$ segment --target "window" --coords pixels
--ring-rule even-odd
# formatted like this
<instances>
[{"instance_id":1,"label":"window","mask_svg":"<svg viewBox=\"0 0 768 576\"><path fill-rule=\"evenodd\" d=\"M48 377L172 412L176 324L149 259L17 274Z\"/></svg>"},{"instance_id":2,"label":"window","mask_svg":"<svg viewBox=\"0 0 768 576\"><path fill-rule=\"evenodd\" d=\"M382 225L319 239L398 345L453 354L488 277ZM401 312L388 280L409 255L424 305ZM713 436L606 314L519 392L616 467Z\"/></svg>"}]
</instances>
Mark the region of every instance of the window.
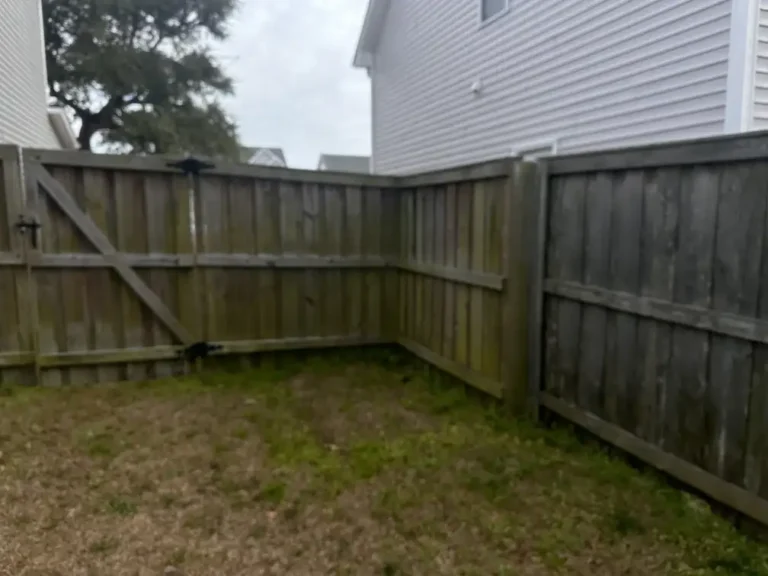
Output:
<instances>
[{"instance_id":1,"label":"window","mask_svg":"<svg viewBox=\"0 0 768 576\"><path fill-rule=\"evenodd\" d=\"M489 20L501 14L509 8L509 0L481 0L481 20L484 22Z\"/></svg>"}]
</instances>

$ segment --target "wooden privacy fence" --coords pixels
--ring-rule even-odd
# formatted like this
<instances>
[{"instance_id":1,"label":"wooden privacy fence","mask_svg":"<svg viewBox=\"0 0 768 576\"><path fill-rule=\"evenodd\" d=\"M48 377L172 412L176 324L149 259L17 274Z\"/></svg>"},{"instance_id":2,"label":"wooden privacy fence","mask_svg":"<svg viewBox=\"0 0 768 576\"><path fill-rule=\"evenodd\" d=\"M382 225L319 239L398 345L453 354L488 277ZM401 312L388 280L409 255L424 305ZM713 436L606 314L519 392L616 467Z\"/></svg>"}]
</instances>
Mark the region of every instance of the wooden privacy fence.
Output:
<instances>
[{"instance_id":1,"label":"wooden privacy fence","mask_svg":"<svg viewBox=\"0 0 768 576\"><path fill-rule=\"evenodd\" d=\"M525 329L520 309L526 284L519 273L506 277L517 256L504 247L515 233L503 220L521 194L522 164L507 160L409 178L323 173L240 165L219 167L181 166L166 159L83 154L78 152L26 150L0 146L4 203L0 221L0 296L4 319L0 333L0 367L3 381L38 382L51 385L152 378L180 371L179 353L195 342L220 344L222 354L400 342L425 359L500 397L513 374L524 390L525 333L502 329L501 313ZM519 338L517 346L501 341L507 337Z\"/></svg>"},{"instance_id":2,"label":"wooden privacy fence","mask_svg":"<svg viewBox=\"0 0 768 576\"><path fill-rule=\"evenodd\" d=\"M768 525L768 137L762 134L552 159L545 164L536 255L539 265L532 291L536 298L531 321L532 346L531 395L545 407L722 502Z\"/></svg>"},{"instance_id":3,"label":"wooden privacy fence","mask_svg":"<svg viewBox=\"0 0 768 576\"><path fill-rule=\"evenodd\" d=\"M298 171L250 166L224 166L187 174L164 159L103 156L0 147L0 180L4 201L0 206L0 373L2 380L56 384L150 378L179 370L178 354L195 341L221 344L223 354L396 342L431 364L535 416L543 407L768 526L768 135L757 134L586 155L557 157L536 164L509 159L446 171L398 178Z\"/></svg>"}]
</instances>

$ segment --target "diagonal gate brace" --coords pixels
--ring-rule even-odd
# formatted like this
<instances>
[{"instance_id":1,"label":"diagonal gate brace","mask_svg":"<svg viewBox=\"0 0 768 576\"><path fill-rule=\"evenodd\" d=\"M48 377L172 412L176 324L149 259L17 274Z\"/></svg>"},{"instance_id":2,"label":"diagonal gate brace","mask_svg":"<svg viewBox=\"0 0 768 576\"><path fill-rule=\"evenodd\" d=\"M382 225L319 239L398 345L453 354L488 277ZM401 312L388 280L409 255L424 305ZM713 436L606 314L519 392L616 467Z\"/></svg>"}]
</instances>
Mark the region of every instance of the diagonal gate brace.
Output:
<instances>
[{"instance_id":1,"label":"diagonal gate brace","mask_svg":"<svg viewBox=\"0 0 768 576\"><path fill-rule=\"evenodd\" d=\"M72 221L80 231L104 257L106 261L149 309L178 340L187 347L192 343L192 336L165 304L133 269L125 257L117 251L103 231L83 212L63 185L55 179L47 169L39 163L30 163L27 169L43 190Z\"/></svg>"}]
</instances>

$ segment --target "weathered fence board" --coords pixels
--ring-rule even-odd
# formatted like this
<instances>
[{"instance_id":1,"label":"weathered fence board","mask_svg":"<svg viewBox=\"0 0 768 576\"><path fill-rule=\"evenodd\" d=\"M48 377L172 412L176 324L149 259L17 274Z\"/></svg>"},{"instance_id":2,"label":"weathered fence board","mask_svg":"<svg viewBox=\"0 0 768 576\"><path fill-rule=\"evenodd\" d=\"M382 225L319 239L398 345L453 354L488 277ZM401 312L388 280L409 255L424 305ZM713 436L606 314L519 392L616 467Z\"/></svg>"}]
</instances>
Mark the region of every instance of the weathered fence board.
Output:
<instances>
[{"instance_id":1,"label":"weathered fence board","mask_svg":"<svg viewBox=\"0 0 768 576\"><path fill-rule=\"evenodd\" d=\"M527 257L524 239L526 224L523 212L529 194L535 193L535 169L517 174L515 162L499 161L476 168L439 173L412 179L418 186L401 189L400 274L400 342L417 355L476 387L498 397L503 397L518 408L525 404L527 359L526 330Z\"/></svg>"},{"instance_id":2,"label":"weathered fence board","mask_svg":"<svg viewBox=\"0 0 768 576\"><path fill-rule=\"evenodd\" d=\"M543 213L546 244L537 256L543 275L531 289L542 293L543 335L531 330L533 360L544 368L535 385L541 404L758 520L768 524L768 480L766 368L768 281L768 154L758 152L767 140L749 136L744 147L730 139L628 151L625 163L620 152L551 159L547 162ZM707 153L698 160L693 153L696 149Z\"/></svg>"},{"instance_id":3,"label":"weathered fence board","mask_svg":"<svg viewBox=\"0 0 768 576\"><path fill-rule=\"evenodd\" d=\"M3 379L28 382L38 373L37 380L50 385L149 378L167 375L184 368L178 353L192 341L207 340L223 344L223 353L362 344L397 340L399 329L390 316L398 301L398 240L390 231L399 229L400 198L391 178L321 174L313 181L310 172L232 167L188 177L156 158L138 159L53 151L24 151L23 168L27 176L26 193L21 182L20 150L0 146L0 171L5 201L0 214L0 284L3 306L8 308L8 334L0 333L0 362ZM15 230L16 219L28 212L41 224L38 246Z\"/></svg>"}]
</instances>

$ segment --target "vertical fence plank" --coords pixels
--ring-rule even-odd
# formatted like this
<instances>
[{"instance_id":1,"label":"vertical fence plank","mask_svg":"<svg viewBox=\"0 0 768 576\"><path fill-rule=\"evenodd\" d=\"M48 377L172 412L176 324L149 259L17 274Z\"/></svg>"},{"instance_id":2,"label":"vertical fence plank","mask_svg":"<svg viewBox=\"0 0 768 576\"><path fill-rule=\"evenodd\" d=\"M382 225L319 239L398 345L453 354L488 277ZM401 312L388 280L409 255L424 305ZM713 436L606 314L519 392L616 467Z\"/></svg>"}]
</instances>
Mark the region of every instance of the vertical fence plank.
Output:
<instances>
[{"instance_id":1,"label":"vertical fence plank","mask_svg":"<svg viewBox=\"0 0 768 576\"><path fill-rule=\"evenodd\" d=\"M382 256L381 228L382 208L382 191L377 188L369 188L364 190L364 211L363 215L364 227L364 256L369 257ZM368 337L380 337L382 321L382 291L383 271L378 269L371 269L363 271L364 278L365 312L364 335Z\"/></svg>"},{"instance_id":2,"label":"vertical fence plank","mask_svg":"<svg viewBox=\"0 0 768 576\"><path fill-rule=\"evenodd\" d=\"M445 265L450 268L456 268L458 264L457 255L458 228L457 219L457 190L455 184L449 184L446 189L445 212ZM442 356L452 360L456 358L456 286L454 282L445 281L445 296Z\"/></svg>"},{"instance_id":3,"label":"vertical fence plank","mask_svg":"<svg viewBox=\"0 0 768 576\"><path fill-rule=\"evenodd\" d=\"M346 235L344 245L344 253L348 256L359 257L363 251L363 219L362 190L358 187L347 187L345 193L345 229ZM358 335L362 334L363 308L363 273L359 270L350 270L344 272L345 300L348 310L346 335Z\"/></svg>"},{"instance_id":4,"label":"vertical fence plank","mask_svg":"<svg viewBox=\"0 0 768 576\"><path fill-rule=\"evenodd\" d=\"M119 300L119 283L108 268L85 271L88 281L86 308L92 311L89 329L89 350L109 350L117 348L120 337L121 320L118 307L113 304ZM106 171L90 169L84 172L84 193L86 205L86 212L91 219L108 237L113 244L116 242L114 193L113 180ZM97 367L95 377L97 382L115 382L125 378L123 367L115 365Z\"/></svg>"},{"instance_id":5,"label":"vertical fence plank","mask_svg":"<svg viewBox=\"0 0 768 576\"><path fill-rule=\"evenodd\" d=\"M683 172L681 190L679 257L676 263L675 290L675 302L706 308L710 306L715 227L720 174L715 168L695 167ZM668 408L676 407L676 413L667 413L666 419L670 428L667 440L670 449L676 454L699 466L706 467L706 444L703 438L705 419L704 406L709 377L708 368L711 335L683 327L675 327L673 338L672 367L670 371L671 390L678 390L676 402L668 404Z\"/></svg>"},{"instance_id":6,"label":"vertical fence plank","mask_svg":"<svg viewBox=\"0 0 768 576\"><path fill-rule=\"evenodd\" d=\"M641 233L641 271L640 296L672 301L673 297L678 230L680 172L675 169L663 169L647 175L643 201L643 227ZM664 436L663 424L668 402L668 379L670 364L672 328L669 324L641 318L638 322L638 341L643 352L639 355L641 363L640 394L637 405L637 434L651 443L661 444ZM672 401L676 401L676 394L672 394Z\"/></svg>"},{"instance_id":7,"label":"vertical fence plank","mask_svg":"<svg viewBox=\"0 0 768 576\"><path fill-rule=\"evenodd\" d=\"M415 191L414 239L415 247L415 259L420 264L425 263L425 250L424 246L425 236L424 228L425 220L425 200L426 190L420 188ZM423 276L418 274L413 275L415 294L414 317L415 324L414 337L417 342L424 345L426 340L425 335L424 316L425 318L424 303L424 292L425 280Z\"/></svg>"},{"instance_id":8,"label":"vertical fence plank","mask_svg":"<svg viewBox=\"0 0 768 576\"><path fill-rule=\"evenodd\" d=\"M387 189L382 192L382 209L379 230L382 254L389 266L381 272L383 276L383 292L380 313L382 321L382 336L385 341L390 342L396 341L400 333L399 328L402 324L400 298L400 274L395 265L400 259L400 250L402 239L402 230L403 222L400 216L400 191L396 189Z\"/></svg>"},{"instance_id":9,"label":"vertical fence plank","mask_svg":"<svg viewBox=\"0 0 768 576\"><path fill-rule=\"evenodd\" d=\"M585 218L585 236L584 281L587 285L609 286L610 278L611 224L612 218L612 184L610 176L605 173L598 173L589 180L586 193ZM577 395L579 405L594 414L604 417L604 384L603 377L605 358L607 312L602 306L584 306L581 337L578 390Z\"/></svg>"},{"instance_id":10,"label":"vertical fence plank","mask_svg":"<svg viewBox=\"0 0 768 576\"><path fill-rule=\"evenodd\" d=\"M116 220L116 242L115 246L118 251L130 253L142 253L148 251L145 235L136 232L146 225L143 195L143 175L139 173L118 171L114 175L114 184ZM119 302L122 331L120 342L121 348L134 349L152 345L146 338L144 326L142 305L126 285L120 285L119 290ZM134 381L146 379L149 375L147 364L131 363L125 367L125 375L128 380Z\"/></svg>"},{"instance_id":11,"label":"vertical fence plank","mask_svg":"<svg viewBox=\"0 0 768 576\"><path fill-rule=\"evenodd\" d=\"M303 239L303 222L301 189L296 183L280 183L281 233L283 255L297 256L302 249ZM280 274L282 282L281 293L282 299L281 331L280 338L293 338L301 336L302 288L303 272L294 270L281 270Z\"/></svg>"},{"instance_id":12,"label":"vertical fence plank","mask_svg":"<svg viewBox=\"0 0 768 576\"><path fill-rule=\"evenodd\" d=\"M399 207L398 207L400 226L400 238L397 257L399 262L406 262L410 259L409 242L410 221L408 220L410 197L410 190L399 191ZM410 320L409 316L410 296L408 289L409 283L409 274L404 271L398 271L399 307L399 312L397 337L410 338L411 336L408 329Z\"/></svg>"},{"instance_id":13,"label":"vertical fence plank","mask_svg":"<svg viewBox=\"0 0 768 576\"><path fill-rule=\"evenodd\" d=\"M438 266L446 266L445 244L446 194L445 186L433 189L434 200L433 209L432 251L432 262ZM445 280L433 279L431 299L432 305L430 314L432 321L432 338L430 344L430 350L441 355L444 337L445 307Z\"/></svg>"},{"instance_id":14,"label":"vertical fence plank","mask_svg":"<svg viewBox=\"0 0 768 576\"><path fill-rule=\"evenodd\" d=\"M586 177L578 175L568 177L560 193L561 198L558 204L561 210L559 222L559 230L562 235L559 250L559 266L556 277L561 280L580 282L583 274L584 201L586 185ZM579 303L564 300L558 303L557 334L557 368L558 388L564 399L570 402L575 402L578 381L579 339L581 319L581 307Z\"/></svg>"},{"instance_id":15,"label":"vertical fence plank","mask_svg":"<svg viewBox=\"0 0 768 576\"><path fill-rule=\"evenodd\" d=\"M471 201L470 262L472 271L484 272L484 266L486 249L485 240L485 214L486 188L491 184L487 181L480 181L474 185ZM473 371L482 372L483 364L483 349L487 344L483 341L484 323L483 305L484 301L484 288L473 286L470 290L469 301L470 305L469 312L469 366Z\"/></svg>"},{"instance_id":16,"label":"vertical fence plank","mask_svg":"<svg viewBox=\"0 0 768 576\"><path fill-rule=\"evenodd\" d=\"M504 249L512 242L519 242L514 248L522 249L524 239L512 236L512 230L507 230L504 221L512 215L506 209L506 195L512 193L510 187L512 183L508 180L500 180L491 183L486 190L483 221L484 241L484 270L489 273L503 275L505 279L505 293L509 286L509 282L524 282L525 275L519 265L525 266L525 262L509 261L510 267L505 264L502 268L502 254L509 255ZM501 367L502 346L505 354L510 351L506 347L511 346L527 348L525 341L508 342L504 336L502 318L503 314L502 301L504 295L484 290L483 317L483 348L482 369L483 373L494 380L502 380ZM515 231L519 234L525 229L525 223ZM524 216L521 209L519 221L524 223ZM522 196L526 192L514 190Z\"/></svg>"},{"instance_id":17,"label":"vertical fence plank","mask_svg":"<svg viewBox=\"0 0 768 576\"><path fill-rule=\"evenodd\" d=\"M417 260L416 235L416 190L409 190L405 200L405 212L407 224L406 247L405 246L406 261L413 262ZM403 301L406 305L406 337L410 340L417 341L416 329L417 325L416 318L416 279L415 274L408 272L404 274L406 281L405 286L406 296Z\"/></svg>"},{"instance_id":18,"label":"vertical fence plank","mask_svg":"<svg viewBox=\"0 0 768 576\"><path fill-rule=\"evenodd\" d=\"M457 191L457 229L458 235L456 256L457 266L461 271L470 269L471 249L472 185L460 185ZM456 327L454 360L458 363L469 366L469 325L470 291L466 285L456 285L456 305L455 309Z\"/></svg>"},{"instance_id":19,"label":"vertical fence plank","mask_svg":"<svg viewBox=\"0 0 768 576\"><path fill-rule=\"evenodd\" d=\"M90 271L75 269L58 270L61 304L60 330L57 336L59 350L65 352L82 352L88 350L88 307L89 295L87 289L87 276ZM58 253L73 254L91 252L79 236L73 224L56 206L52 211L53 220L58 234ZM83 209L82 194L82 170L77 168L62 167L52 171L53 175L76 200L79 206ZM92 367L71 367L63 371L64 384L82 384L95 381L96 373Z\"/></svg>"},{"instance_id":20,"label":"vertical fence plank","mask_svg":"<svg viewBox=\"0 0 768 576\"><path fill-rule=\"evenodd\" d=\"M145 175L143 194L146 216L145 222L147 254L164 254L173 253L176 233L173 218L173 210L169 201L171 190L169 190L170 178L165 175L157 173ZM142 272L145 281L173 311L176 292L173 286L169 271L160 269L153 269ZM175 343L173 338L166 328L160 324L150 311L142 307L145 326L152 346L169 346ZM169 362L157 362L153 368L155 377L167 377L173 373L173 365Z\"/></svg>"},{"instance_id":21,"label":"vertical fence plank","mask_svg":"<svg viewBox=\"0 0 768 576\"><path fill-rule=\"evenodd\" d=\"M227 340L254 340L258 338L258 310L253 304L253 287L258 285L258 271L246 268L230 268L223 271L228 289L228 297L225 301L227 330ZM228 188L226 208L227 212L226 219L228 230L228 240L227 253L242 256L256 253L256 229L254 223L254 180L242 178L233 178ZM245 359L243 365L248 365Z\"/></svg>"},{"instance_id":22,"label":"vertical fence plank","mask_svg":"<svg viewBox=\"0 0 768 576\"><path fill-rule=\"evenodd\" d=\"M324 234L326 245L326 254L338 256L344 253L345 196L343 189L337 186L327 186L324 190L326 222L326 230ZM328 333L335 336L346 334L346 301L344 297L344 273L340 270L330 270L326 277L326 290L327 300L325 312L328 324Z\"/></svg>"},{"instance_id":23,"label":"vertical fence plank","mask_svg":"<svg viewBox=\"0 0 768 576\"><path fill-rule=\"evenodd\" d=\"M277 183L260 181L256 184L255 213L254 217L256 233L256 242L258 253L262 255L276 255L282 253L280 230L280 198ZM258 333L258 338L265 339L278 339L282 331L281 326L282 294L280 274L271 268L258 271L258 297L256 303L259 326Z\"/></svg>"},{"instance_id":24,"label":"vertical fence plank","mask_svg":"<svg viewBox=\"0 0 768 576\"><path fill-rule=\"evenodd\" d=\"M639 289L640 253L640 234L642 227L643 173L639 171L630 171L615 177L614 184L611 234L610 285L612 289L626 293L637 293ZM632 405L637 388L637 377L639 370L635 361L637 353L637 318L626 314L616 314L614 319L615 325L615 334L613 354L607 358L608 363L614 363L613 378L606 399L606 415L612 422L620 424L630 430L635 429Z\"/></svg>"},{"instance_id":25,"label":"vertical fence plank","mask_svg":"<svg viewBox=\"0 0 768 576\"><path fill-rule=\"evenodd\" d=\"M546 252L544 278L549 279L559 279L562 265L562 258L561 254L564 241L565 214L563 209L564 187L565 178L557 176L550 179L549 186L549 202L545 219L546 238L544 242L544 248ZM559 375L560 366L560 357L558 344L560 300L554 296L545 296L543 304L543 319L544 327L542 371L542 388L557 397L562 397L563 393L561 379Z\"/></svg>"},{"instance_id":26,"label":"vertical fence plank","mask_svg":"<svg viewBox=\"0 0 768 576\"><path fill-rule=\"evenodd\" d=\"M435 190L432 186L423 190L423 205L421 234L422 238L422 262L429 265L434 264L434 206ZM426 348L431 348L433 333L433 306L434 278L427 275L419 275L422 288L421 305L422 317L421 315L422 337L421 342Z\"/></svg>"},{"instance_id":27,"label":"vertical fence plank","mask_svg":"<svg viewBox=\"0 0 768 576\"><path fill-rule=\"evenodd\" d=\"M302 336L318 336L322 334L321 317L321 308L323 300L320 281L321 275L317 270L304 270L303 276L302 297L303 320L302 331ZM315 255L319 254L320 240L320 229L319 225L321 216L319 189L316 184L304 183L302 187L303 245L304 254Z\"/></svg>"}]
</instances>

